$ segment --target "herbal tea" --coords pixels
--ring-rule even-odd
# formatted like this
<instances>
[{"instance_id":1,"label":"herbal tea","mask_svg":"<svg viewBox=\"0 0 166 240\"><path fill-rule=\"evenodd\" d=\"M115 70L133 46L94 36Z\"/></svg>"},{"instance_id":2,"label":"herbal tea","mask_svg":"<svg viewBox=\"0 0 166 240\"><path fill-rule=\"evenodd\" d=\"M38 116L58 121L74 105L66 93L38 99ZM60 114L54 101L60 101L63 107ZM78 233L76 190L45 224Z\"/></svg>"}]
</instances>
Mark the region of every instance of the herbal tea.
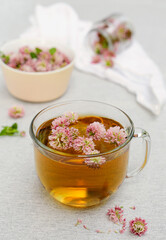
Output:
<instances>
[{"instance_id":1,"label":"herbal tea","mask_svg":"<svg viewBox=\"0 0 166 240\"><path fill-rule=\"evenodd\" d=\"M115 192L122 182L126 175L128 160L128 145L117 151L111 153L108 153L125 142L127 137L122 125L112 119L95 116L79 116L75 113L71 112L57 118L44 122L39 128L36 135L37 139L52 150L45 154L44 154L35 146L35 156L38 175L45 188L47 189L54 198L63 203L71 206L84 207L95 205Z\"/></svg>"}]
</instances>

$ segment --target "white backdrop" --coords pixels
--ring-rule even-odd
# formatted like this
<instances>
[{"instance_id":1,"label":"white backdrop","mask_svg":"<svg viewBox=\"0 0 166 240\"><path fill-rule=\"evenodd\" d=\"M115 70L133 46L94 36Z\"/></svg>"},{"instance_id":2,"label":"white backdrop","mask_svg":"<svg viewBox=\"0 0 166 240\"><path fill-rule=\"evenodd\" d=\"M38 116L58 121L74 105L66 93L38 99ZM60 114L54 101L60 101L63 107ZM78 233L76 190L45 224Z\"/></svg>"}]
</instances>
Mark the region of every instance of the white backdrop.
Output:
<instances>
[{"instance_id":1,"label":"white backdrop","mask_svg":"<svg viewBox=\"0 0 166 240\"><path fill-rule=\"evenodd\" d=\"M123 239L129 240L135 238L127 231L122 235L113 233L107 234L98 234L84 229L80 227L74 227L77 218L81 218L88 227L95 229L106 230L115 228L107 219L105 215L108 208L115 206L117 204L123 205L125 209L127 220L137 217L145 218L148 223L149 230L143 239L154 240L165 240L166 202L166 187L165 189L166 176L165 172L166 166L165 152L166 140L166 107L164 107L159 117L155 117L136 102L134 96L121 87L91 75L74 70L68 90L63 97L50 103L34 104L19 101L10 95L7 90L5 84L2 74L0 74L0 126L14 123L14 121L8 117L7 112L8 108L15 103L24 105L26 113L25 118L17 120L20 129L26 130L27 134L26 138L4 137L0 137L0 239L5 240L70 240L77 239L81 240L86 239L92 240ZM38 111L47 106L54 103L70 99L81 99L97 100L106 102L117 106L124 110L132 119L136 126L144 128L150 133L152 140L152 149L149 164L142 173L131 179L126 180L116 194L105 203L96 207L87 209L76 209L68 207L54 201L47 193L41 185L36 175L33 154L32 143L28 133L29 126L32 118ZM72 5L82 19L97 20L113 12L121 12L127 15L132 21L136 29L137 38L151 57L157 62L165 78L166 75L165 61L166 51L165 43L166 37L166 2L160 0L156 1L144 0L108 0L98 1L94 0L88 1L89 0L79 1L70 0L66 2ZM1 31L0 42L15 38L29 26L28 17L32 14L37 3L48 5L57 1L37 1L31 0L27 1L23 0L7 1L0 0L0 17L1 15L0 27ZM133 205L137 206L135 211L128 209Z\"/></svg>"}]
</instances>

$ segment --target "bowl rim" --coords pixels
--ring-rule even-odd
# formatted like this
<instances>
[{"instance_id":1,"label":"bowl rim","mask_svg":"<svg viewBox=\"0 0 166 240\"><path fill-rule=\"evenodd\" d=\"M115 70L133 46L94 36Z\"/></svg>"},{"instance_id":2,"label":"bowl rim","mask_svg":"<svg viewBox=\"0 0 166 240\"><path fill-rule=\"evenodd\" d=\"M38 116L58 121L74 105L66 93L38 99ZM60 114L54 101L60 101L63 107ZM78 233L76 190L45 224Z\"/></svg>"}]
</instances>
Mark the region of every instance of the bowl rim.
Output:
<instances>
[{"instance_id":1,"label":"bowl rim","mask_svg":"<svg viewBox=\"0 0 166 240\"><path fill-rule=\"evenodd\" d=\"M64 49L68 49L67 50L72 53L70 54L72 55L70 63L65 66L62 68L50 71L42 72L29 72L23 71L13 68L9 66L5 63L3 62L1 58L0 59L0 64L5 67L11 71L22 74L33 75L44 75L58 73L63 71L73 66L74 64L75 58L75 54L73 50L69 48L64 45L53 40L47 40L44 42L48 43L46 42L55 42L55 45L59 45L60 47L64 47ZM0 46L0 51L2 51L3 47L4 47L18 41L18 42L22 40L22 41L25 39L17 38L19 39L14 39L4 43L4 44ZM28 39L25 41L33 42L31 41L41 42L41 40L37 39Z\"/></svg>"},{"instance_id":2,"label":"bowl rim","mask_svg":"<svg viewBox=\"0 0 166 240\"><path fill-rule=\"evenodd\" d=\"M81 99L79 100L73 100L65 101L54 104L51 105L44 108L35 115L31 122L29 130L29 133L34 143L45 151L49 152L50 153L66 157L82 158L89 158L102 156L106 156L110 154L114 153L122 149L130 142L134 135L134 124L130 117L122 110L119 108L113 105L109 104L105 102L90 100ZM131 125L131 131L126 141L122 144L112 150L103 153L91 154L84 155L76 154L71 154L59 151L48 147L38 140L34 133L33 128L33 126L34 122L39 115L43 112L53 108L56 107L63 105L74 103L76 102L80 102L95 103L103 104L111 107L119 111L125 115L129 121Z\"/></svg>"}]
</instances>

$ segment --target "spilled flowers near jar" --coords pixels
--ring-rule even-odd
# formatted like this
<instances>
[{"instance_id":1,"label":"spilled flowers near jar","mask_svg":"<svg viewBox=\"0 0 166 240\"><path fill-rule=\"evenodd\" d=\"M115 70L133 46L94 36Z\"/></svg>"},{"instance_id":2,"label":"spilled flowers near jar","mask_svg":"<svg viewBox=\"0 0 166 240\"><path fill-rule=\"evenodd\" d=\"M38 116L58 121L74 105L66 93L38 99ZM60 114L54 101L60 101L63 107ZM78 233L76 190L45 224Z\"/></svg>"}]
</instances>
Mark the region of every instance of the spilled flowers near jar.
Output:
<instances>
[{"instance_id":1,"label":"spilled flowers near jar","mask_svg":"<svg viewBox=\"0 0 166 240\"><path fill-rule=\"evenodd\" d=\"M133 38L133 28L130 22L127 18L120 14L112 14L112 15L98 22L94 23L93 27L92 28L89 32L87 36L89 44L94 53L92 59L92 63L96 64L100 63L104 66L109 68L114 66L114 59L118 53L122 52L124 50L129 46L130 46Z\"/></svg>"},{"instance_id":2,"label":"spilled flowers near jar","mask_svg":"<svg viewBox=\"0 0 166 240\"><path fill-rule=\"evenodd\" d=\"M92 116L85 116L87 117L78 116L78 114L73 112L68 112L70 113L65 113L61 116L52 120L47 123L50 127L45 133L39 131L38 135L39 141L42 134L44 134L43 142L46 142L47 146L53 149L64 152L73 154L86 155L95 155L85 158L84 164L91 168L98 168L102 166L106 161L105 156L98 156L98 154L111 150L123 144L126 140L127 136L123 127L118 123L114 121L109 119L101 118L96 119Z\"/></svg>"}]
</instances>

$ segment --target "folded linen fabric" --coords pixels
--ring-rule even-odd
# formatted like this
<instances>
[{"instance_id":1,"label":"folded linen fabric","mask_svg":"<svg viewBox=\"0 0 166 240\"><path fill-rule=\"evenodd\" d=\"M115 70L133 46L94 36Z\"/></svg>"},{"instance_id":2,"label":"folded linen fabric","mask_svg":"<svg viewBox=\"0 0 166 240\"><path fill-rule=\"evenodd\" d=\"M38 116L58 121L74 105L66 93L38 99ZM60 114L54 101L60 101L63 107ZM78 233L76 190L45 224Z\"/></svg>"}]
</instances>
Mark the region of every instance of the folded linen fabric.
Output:
<instances>
[{"instance_id":1,"label":"folded linen fabric","mask_svg":"<svg viewBox=\"0 0 166 240\"><path fill-rule=\"evenodd\" d=\"M47 7L39 5L36 7L34 16L30 16L31 27L21 34L21 38L39 38L44 41L50 39L55 40L71 47L75 52L76 56L75 67L86 72L92 73L102 78L105 78L126 88L131 92L135 94L138 102L156 115L160 113L162 106L166 100L166 91L164 81L161 72L154 62L150 59L142 47L135 39L130 47L129 47L121 53L116 56L115 63L113 68L107 68L99 64L95 64L91 63L93 52L88 48L85 40L88 32L92 26L93 22L84 21L80 20L77 14L72 7L65 3L57 3Z\"/></svg>"}]
</instances>

